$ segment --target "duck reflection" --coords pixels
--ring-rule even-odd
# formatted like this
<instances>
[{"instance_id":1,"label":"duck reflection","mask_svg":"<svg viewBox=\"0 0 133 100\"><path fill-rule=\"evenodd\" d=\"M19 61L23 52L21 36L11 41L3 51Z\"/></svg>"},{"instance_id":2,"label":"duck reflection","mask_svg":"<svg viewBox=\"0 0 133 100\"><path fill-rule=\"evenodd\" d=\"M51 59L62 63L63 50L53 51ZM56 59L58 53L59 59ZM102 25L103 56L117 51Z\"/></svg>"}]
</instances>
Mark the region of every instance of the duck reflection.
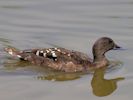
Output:
<instances>
[{"instance_id":1,"label":"duck reflection","mask_svg":"<svg viewBox=\"0 0 133 100\"><path fill-rule=\"evenodd\" d=\"M121 80L124 80L124 77L120 77L112 79L104 79L104 76L106 68L99 68L101 69L96 69L93 76L91 83L91 85L93 90L93 94L97 96L101 96L100 97L109 95L114 92L117 88L117 82Z\"/></svg>"}]
</instances>

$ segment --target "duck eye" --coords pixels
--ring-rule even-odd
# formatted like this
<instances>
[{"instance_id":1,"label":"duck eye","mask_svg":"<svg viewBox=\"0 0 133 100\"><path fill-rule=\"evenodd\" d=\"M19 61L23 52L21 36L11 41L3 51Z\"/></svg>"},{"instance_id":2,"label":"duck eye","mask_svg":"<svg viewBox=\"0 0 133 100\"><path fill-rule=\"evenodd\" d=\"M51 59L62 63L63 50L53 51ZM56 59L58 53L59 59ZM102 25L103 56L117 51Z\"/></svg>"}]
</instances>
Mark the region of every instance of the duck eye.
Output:
<instances>
[{"instance_id":1,"label":"duck eye","mask_svg":"<svg viewBox=\"0 0 133 100\"><path fill-rule=\"evenodd\" d=\"M109 44L110 44L114 41L111 40L109 40Z\"/></svg>"}]
</instances>

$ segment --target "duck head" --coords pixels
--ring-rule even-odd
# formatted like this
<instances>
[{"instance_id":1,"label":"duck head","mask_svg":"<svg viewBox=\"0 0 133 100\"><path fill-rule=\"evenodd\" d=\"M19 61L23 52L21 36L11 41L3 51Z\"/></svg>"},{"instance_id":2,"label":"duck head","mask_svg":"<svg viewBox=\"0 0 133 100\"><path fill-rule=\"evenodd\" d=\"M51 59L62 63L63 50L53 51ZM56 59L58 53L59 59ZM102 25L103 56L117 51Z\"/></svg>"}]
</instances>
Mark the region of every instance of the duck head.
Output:
<instances>
[{"instance_id":1,"label":"duck head","mask_svg":"<svg viewBox=\"0 0 133 100\"><path fill-rule=\"evenodd\" d=\"M105 58L105 54L107 51L115 49L116 50L122 48L116 44L111 38L107 37L103 37L99 39L94 43L92 50L93 49L94 62L95 61L97 61L103 59L101 58Z\"/></svg>"}]
</instances>

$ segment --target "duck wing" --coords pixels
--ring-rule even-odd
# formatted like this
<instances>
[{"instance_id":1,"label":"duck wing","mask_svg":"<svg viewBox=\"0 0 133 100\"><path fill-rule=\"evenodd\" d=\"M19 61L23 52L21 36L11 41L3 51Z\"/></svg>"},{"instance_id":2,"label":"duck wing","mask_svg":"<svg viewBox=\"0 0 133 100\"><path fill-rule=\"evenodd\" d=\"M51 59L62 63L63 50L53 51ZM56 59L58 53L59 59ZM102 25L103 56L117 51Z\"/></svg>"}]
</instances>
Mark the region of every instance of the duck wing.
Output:
<instances>
[{"instance_id":1,"label":"duck wing","mask_svg":"<svg viewBox=\"0 0 133 100\"><path fill-rule=\"evenodd\" d=\"M77 51L69 50L62 48L56 48L40 49L29 49L21 51L18 51L11 48L6 48L5 51L6 51L10 54L14 56L16 56L21 59L24 60L31 62L33 64L46 66L57 70L61 70L67 72L72 72L85 70L87 65L91 63L92 61L92 59L90 58L85 54Z\"/></svg>"}]
</instances>

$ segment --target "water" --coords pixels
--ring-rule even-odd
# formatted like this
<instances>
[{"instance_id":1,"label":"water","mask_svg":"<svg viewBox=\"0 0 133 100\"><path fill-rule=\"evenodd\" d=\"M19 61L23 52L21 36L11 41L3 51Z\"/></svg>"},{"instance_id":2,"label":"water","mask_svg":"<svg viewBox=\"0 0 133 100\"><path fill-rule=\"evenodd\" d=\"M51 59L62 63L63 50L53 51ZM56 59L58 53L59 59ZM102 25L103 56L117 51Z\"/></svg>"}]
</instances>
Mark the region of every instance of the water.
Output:
<instances>
[{"instance_id":1,"label":"water","mask_svg":"<svg viewBox=\"0 0 133 100\"><path fill-rule=\"evenodd\" d=\"M133 7L133 1L129 0L66 0L0 0L0 60L0 99L3 100L41 100L50 100L54 99L63 100L69 99L70 100L85 100L89 99L94 100L98 99L107 100L119 100L117 99L126 100L130 100L133 96L132 94L133 90L132 84L133 82L133 75L132 73L133 69L132 65L133 65L132 59L133 60L132 52L133 48L132 44L133 40L133 15L132 11ZM36 69L31 70L31 68L25 69L25 64L23 63L17 64L21 67L14 67L15 65L11 64L11 66L6 66L4 62L14 62L18 61L3 52L3 48L8 45L13 46L17 48L22 49L42 47L52 47L55 45L66 48L80 51L89 54L92 58L91 48L96 39L103 36L107 36L113 38L114 41L122 47L126 49L121 51L110 51L107 55L107 57L113 60L119 61L124 64L105 74L105 79L112 79L120 77L126 78L125 79L117 83L117 85L111 94L103 97L102 98L92 92L91 81L93 75L85 75L78 79L71 81L65 81L61 82L57 81L39 80L36 77L41 69Z\"/></svg>"}]
</instances>

